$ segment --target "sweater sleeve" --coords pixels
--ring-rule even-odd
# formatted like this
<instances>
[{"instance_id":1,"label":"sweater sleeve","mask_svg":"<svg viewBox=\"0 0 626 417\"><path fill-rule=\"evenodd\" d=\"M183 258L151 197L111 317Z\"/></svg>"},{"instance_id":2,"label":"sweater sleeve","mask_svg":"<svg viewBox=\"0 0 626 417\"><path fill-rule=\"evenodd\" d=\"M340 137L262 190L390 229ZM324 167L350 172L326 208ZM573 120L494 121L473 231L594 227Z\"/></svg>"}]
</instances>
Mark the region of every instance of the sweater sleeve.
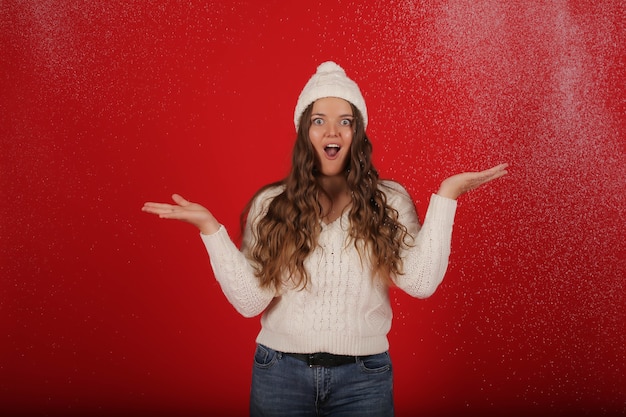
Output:
<instances>
[{"instance_id":1,"label":"sweater sleeve","mask_svg":"<svg viewBox=\"0 0 626 417\"><path fill-rule=\"evenodd\" d=\"M229 236L225 227L221 225L218 231L209 235L200 234L202 240L208 253L215 276L224 294L237 311L245 317L253 317L261 313L269 304L275 296L275 290L267 288L262 288L249 259L245 256L244 252L239 250ZM250 222L258 216L260 208L258 204L253 204L248 217L249 221L244 232L242 250L251 245L252 236Z\"/></svg>"},{"instance_id":2,"label":"sweater sleeve","mask_svg":"<svg viewBox=\"0 0 626 417\"><path fill-rule=\"evenodd\" d=\"M413 297L426 298L432 295L442 281L447 269L450 254L452 229L458 201L432 194L423 225L420 225L413 201L402 187L394 205L399 213L399 221L406 226L410 235L414 238L409 247L404 249L402 254L403 264L403 274L393 277L395 284L401 289Z\"/></svg>"}]
</instances>

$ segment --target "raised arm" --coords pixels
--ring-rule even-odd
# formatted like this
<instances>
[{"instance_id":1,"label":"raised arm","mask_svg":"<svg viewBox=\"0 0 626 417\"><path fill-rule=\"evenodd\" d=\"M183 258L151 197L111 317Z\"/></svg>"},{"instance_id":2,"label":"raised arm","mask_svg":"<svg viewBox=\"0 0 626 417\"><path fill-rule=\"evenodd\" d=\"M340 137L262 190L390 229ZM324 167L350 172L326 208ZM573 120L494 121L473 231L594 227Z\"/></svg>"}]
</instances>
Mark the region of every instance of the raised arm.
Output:
<instances>
[{"instance_id":1,"label":"raised arm","mask_svg":"<svg viewBox=\"0 0 626 417\"><path fill-rule=\"evenodd\" d=\"M142 211L157 215L161 218L180 220L196 226L200 231L200 235L209 255L212 268L215 276L224 294L237 311L245 317L252 317L261 313L275 296L275 290L267 288L261 288L254 269L246 257L231 240L226 230L205 207L199 204L190 202L179 195L173 194L174 204L149 202L144 204Z\"/></svg>"},{"instance_id":2,"label":"raised arm","mask_svg":"<svg viewBox=\"0 0 626 417\"><path fill-rule=\"evenodd\" d=\"M404 191L404 198L398 200L400 220L416 238L413 245L404 252L404 274L394 278L395 284L413 297L424 298L431 296L443 279L448 265L450 252L453 223L457 205L455 200L463 194L507 174L506 168L509 164L501 164L485 171L477 172L468 172L454 175L443 181L437 194L432 195L423 226L419 225L417 215L408 194Z\"/></svg>"}]
</instances>

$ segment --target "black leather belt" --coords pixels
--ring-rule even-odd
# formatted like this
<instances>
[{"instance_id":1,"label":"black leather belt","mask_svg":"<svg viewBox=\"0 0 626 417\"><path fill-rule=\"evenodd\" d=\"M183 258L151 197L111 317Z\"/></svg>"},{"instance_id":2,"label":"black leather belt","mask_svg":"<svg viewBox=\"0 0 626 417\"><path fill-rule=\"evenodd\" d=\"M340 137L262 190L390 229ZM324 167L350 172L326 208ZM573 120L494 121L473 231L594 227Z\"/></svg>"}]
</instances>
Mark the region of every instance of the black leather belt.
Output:
<instances>
[{"instance_id":1,"label":"black leather belt","mask_svg":"<svg viewBox=\"0 0 626 417\"><path fill-rule=\"evenodd\" d=\"M301 354L293 353L283 353L286 355L305 362L307 363L309 367L333 367L352 363L356 363L359 357L355 356L342 355L338 355L327 353Z\"/></svg>"}]
</instances>

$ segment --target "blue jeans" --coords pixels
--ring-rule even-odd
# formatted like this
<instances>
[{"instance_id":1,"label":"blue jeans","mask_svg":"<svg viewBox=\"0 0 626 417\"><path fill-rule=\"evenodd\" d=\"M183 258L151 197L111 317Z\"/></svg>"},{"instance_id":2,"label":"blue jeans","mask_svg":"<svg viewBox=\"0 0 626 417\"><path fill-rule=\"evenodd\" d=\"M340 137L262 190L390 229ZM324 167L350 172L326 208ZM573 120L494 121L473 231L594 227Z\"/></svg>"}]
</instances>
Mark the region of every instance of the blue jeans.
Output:
<instances>
[{"instance_id":1,"label":"blue jeans","mask_svg":"<svg viewBox=\"0 0 626 417\"><path fill-rule=\"evenodd\" d=\"M354 363L333 367L309 367L305 362L259 344L255 351L250 401L250 417L317 417L322 416L345 417L390 417L394 416L392 372L391 361L388 352L357 359Z\"/></svg>"}]
</instances>

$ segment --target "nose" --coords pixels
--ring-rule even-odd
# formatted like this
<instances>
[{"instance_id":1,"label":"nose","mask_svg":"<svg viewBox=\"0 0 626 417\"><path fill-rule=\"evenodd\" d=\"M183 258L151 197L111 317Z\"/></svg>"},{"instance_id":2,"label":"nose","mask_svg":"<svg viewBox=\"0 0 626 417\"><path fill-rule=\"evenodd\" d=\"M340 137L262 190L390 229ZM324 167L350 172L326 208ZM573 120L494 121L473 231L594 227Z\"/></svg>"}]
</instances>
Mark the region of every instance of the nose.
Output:
<instances>
[{"instance_id":1,"label":"nose","mask_svg":"<svg viewBox=\"0 0 626 417\"><path fill-rule=\"evenodd\" d=\"M328 136L337 136L338 132L338 126L335 125L337 124L332 123L330 123L326 126L328 126L327 133Z\"/></svg>"}]
</instances>

